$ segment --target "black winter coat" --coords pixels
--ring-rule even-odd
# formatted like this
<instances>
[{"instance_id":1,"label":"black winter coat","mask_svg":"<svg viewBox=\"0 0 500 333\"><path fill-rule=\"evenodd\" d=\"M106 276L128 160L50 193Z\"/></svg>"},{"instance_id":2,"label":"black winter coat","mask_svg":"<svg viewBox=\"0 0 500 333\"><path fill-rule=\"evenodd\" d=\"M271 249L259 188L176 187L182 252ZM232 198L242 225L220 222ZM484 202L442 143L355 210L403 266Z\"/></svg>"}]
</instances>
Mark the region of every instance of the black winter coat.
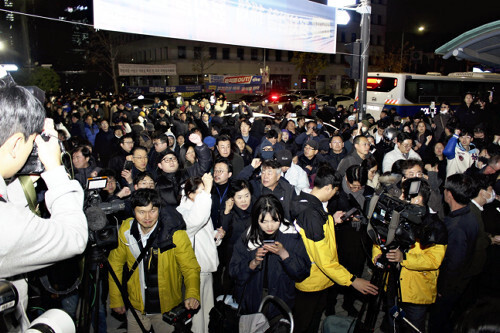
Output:
<instances>
[{"instance_id":1,"label":"black winter coat","mask_svg":"<svg viewBox=\"0 0 500 333\"><path fill-rule=\"evenodd\" d=\"M302 240L300 236L291 225L288 229L282 224L279 231L277 231L275 240L283 244L284 248L288 251L289 255L287 259L283 260L277 255L270 253L267 254L260 268L253 270L249 268L250 261L254 259L257 247L250 250L247 246L246 233L239 239L235 245L229 269L230 275L236 282L236 289L235 296L237 301L242 307L242 313L256 313L262 299L263 292L264 276L267 270L268 294L276 296L283 300L290 308L293 308L295 296L295 282L300 282L309 276L311 264L310 260ZM270 319L280 313L277 309L270 305L266 314Z\"/></svg>"}]
</instances>

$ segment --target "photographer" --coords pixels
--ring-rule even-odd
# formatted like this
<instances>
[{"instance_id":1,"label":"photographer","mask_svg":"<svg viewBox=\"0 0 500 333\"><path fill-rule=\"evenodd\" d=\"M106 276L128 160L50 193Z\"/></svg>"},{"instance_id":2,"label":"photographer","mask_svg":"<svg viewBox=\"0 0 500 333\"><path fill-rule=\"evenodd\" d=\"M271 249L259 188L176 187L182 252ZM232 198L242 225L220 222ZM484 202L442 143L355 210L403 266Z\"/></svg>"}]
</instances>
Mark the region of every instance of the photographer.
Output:
<instances>
[{"instance_id":1,"label":"photographer","mask_svg":"<svg viewBox=\"0 0 500 333\"><path fill-rule=\"evenodd\" d=\"M148 330L153 326L156 332L173 332L173 327L162 320L162 313L168 312L182 302L187 309L197 309L200 304L200 269L186 231L178 228L178 224L183 224L182 216L168 207L160 211L161 200L157 192L152 189L139 189L131 195L131 204L135 217L124 221L119 231L120 241L117 248L111 251L109 258L109 262L121 284L126 285L129 298L127 302L131 305L127 312L128 332L141 332L140 326L131 311L135 311L142 325ZM110 276L109 283L110 306L117 314L124 314L126 310L123 295L114 280ZM122 275L125 263L128 267L129 271L126 279L122 280ZM182 281L185 285L185 297L183 302Z\"/></svg>"},{"instance_id":2,"label":"photographer","mask_svg":"<svg viewBox=\"0 0 500 333\"><path fill-rule=\"evenodd\" d=\"M13 280L19 294L19 301L16 316L21 323L20 332L27 328L28 320L24 312L27 305L27 285L25 279L17 275L39 269L81 253L85 250L88 236L87 223L83 210L83 190L77 181L69 179L61 162L61 154L52 120L45 118L45 111L42 104L27 90L10 82L3 82L0 91L0 134L0 208L0 212L4 219L4 229L1 234L0 271L0 278L9 278ZM34 141L38 147L38 157L46 169L41 175L48 189L45 195L45 203L52 217L43 220L30 210L19 179L12 178L8 187L4 179L14 177L26 162L32 150ZM42 131L49 141L39 135ZM31 176L32 180L38 180L39 176Z\"/></svg>"},{"instance_id":3,"label":"photographer","mask_svg":"<svg viewBox=\"0 0 500 333\"><path fill-rule=\"evenodd\" d=\"M407 319L421 331L425 332L425 323L426 313L429 305L435 302L437 294L437 280L439 269L445 255L447 239L447 233L445 225L438 219L436 214L427 213L422 219L423 223L416 232L417 242L407 251L399 247L388 251L386 255L388 263L398 263L401 269L399 276L390 276L387 291L387 305L389 310L395 305L394 298L397 292L395 279L399 279L401 291L401 303L397 305L404 310ZM423 178L411 178L403 181L401 199L406 201L410 204L426 207L431 193L430 186ZM382 252L380 246L376 245L373 248L373 260L375 264L380 258ZM410 187L415 181L420 183L417 193L411 194ZM401 332L412 332L413 329L405 325L401 325ZM393 317L389 316L390 327L393 327Z\"/></svg>"}]
</instances>

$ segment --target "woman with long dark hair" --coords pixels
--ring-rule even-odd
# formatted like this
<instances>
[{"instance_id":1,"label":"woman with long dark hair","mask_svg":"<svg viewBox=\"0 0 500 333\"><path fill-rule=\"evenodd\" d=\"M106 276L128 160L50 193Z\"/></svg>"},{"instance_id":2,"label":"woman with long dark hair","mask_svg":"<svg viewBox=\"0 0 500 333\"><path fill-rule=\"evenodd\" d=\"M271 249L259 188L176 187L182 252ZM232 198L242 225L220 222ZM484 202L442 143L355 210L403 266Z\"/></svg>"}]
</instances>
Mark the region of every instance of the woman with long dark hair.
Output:
<instances>
[{"instance_id":1,"label":"woman with long dark hair","mask_svg":"<svg viewBox=\"0 0 500 333\"><path fill-rule=\"evenodd\" d=\"M263 297L267 295L273 295L282 299L289 307L293 308L295 296L295 283L304 280L309 274L311 264L305 248L300 236L292 225L285 221L283 208L279 200L272 195L264 195L257 200L252 210L251 225L235 245L229 269L231 277L235 280L236 286L235 298L241 306L243 313L256 313ZM269 319L280 315L278 310L270 306L266 314Z\"/></svg>"}]
</instances>

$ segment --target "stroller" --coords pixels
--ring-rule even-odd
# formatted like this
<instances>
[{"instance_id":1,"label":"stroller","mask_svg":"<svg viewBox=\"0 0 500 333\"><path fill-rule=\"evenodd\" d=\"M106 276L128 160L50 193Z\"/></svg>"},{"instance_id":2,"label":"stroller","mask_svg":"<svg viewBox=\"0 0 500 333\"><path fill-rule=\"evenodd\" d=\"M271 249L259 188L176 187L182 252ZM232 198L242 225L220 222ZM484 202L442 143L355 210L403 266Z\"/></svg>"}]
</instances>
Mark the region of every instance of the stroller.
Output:
<instances>
[{"instance_id":1,"label":"stroller","mask_svg":"<svg viewBox=\"0 0 500 333\"><path fill-rule=\"evenodd\" d=\"M268 295L262 299L262 300L257 313L248 315L241 315L239 323L239 333L284 333L288 332L292 333L294 329L294 323L293 316L290 309L285 302L276 296ZM283 318L278 321L270 323L262 311L267 302L275 303L282 312L287 314L288 320Z\"/></svg>"}]
</instances>

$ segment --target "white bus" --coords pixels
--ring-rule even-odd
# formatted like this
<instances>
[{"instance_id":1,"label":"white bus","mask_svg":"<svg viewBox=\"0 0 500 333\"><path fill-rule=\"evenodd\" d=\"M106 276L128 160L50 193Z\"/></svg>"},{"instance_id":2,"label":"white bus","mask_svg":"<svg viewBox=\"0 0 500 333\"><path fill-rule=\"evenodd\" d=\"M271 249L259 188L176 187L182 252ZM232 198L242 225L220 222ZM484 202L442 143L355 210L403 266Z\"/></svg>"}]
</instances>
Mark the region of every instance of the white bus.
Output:
<instances>
[{"instance_id":1,"label":"white bus","mask_svg":"<svg viewBox=\"0 0 500 333\"><path fill-rule=\"evenodd\" d=\"M371 114L375 119L379 119L381 110L395 108L401 117L412 116L419 111L429 112L434 101L437 113L441 102L448 101L453 110L462 102L466 93L471 93L475 96L496 92L500 94L500 74L484 73L451 73L447 76L442 76L438 73L425 75L406 73L399 73L369 72L367 79L367 108L366 112ZM359 83L355 95L358 102L359 87Z\"/></svg>"}]
</instances>

